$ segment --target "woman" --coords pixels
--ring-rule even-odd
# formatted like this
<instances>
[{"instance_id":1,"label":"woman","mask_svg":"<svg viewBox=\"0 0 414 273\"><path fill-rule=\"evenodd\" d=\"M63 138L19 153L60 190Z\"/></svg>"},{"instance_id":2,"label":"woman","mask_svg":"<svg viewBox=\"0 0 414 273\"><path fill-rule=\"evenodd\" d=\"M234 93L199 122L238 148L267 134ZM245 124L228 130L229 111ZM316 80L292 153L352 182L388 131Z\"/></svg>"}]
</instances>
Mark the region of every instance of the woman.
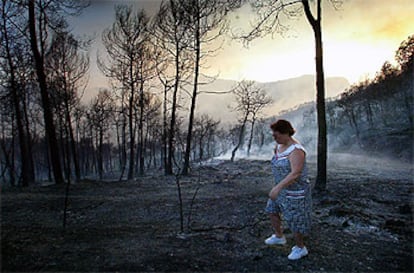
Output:
<instances>
[{"instance_id":1,"label":"woman","mask_svg":"<svg viewBox=\"0 0 414 273\"><path fill-rule=\"evenodd\" d=\"M275 185L271 190L269 194L269 199L265 210L269 214L272 226L275 233L264 241L268 245L281 245L286 243L286 239L283 234L281 214L291 230L293 232L296 245L293 248L287 259L296 260L308 255L308 251L304 243L304 235L309 233L311 225L311 206L312 202L311 195L311 187L307 178L306 159L306 152L303 146L293 137L295 130L288 121L280 119L270 126L273 132L273 137L277 143L274 156L271 161L273 174L275 179Z\"/></svg>"}]
</instances>

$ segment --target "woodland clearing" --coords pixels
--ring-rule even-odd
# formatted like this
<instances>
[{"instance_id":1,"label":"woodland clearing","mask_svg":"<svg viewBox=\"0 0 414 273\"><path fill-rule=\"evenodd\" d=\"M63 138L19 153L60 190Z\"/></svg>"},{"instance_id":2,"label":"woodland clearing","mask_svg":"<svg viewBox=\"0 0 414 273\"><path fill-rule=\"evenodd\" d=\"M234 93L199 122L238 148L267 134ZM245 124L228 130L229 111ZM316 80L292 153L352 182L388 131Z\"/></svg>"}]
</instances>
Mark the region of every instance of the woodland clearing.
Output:
<instances>
[{"instance_id":1,"label":"woodland clearing","mask_svg":"<svg viewBox=\"0 0 414 273\"><path fill-rule=\"evenodd\" d=\"M65 185L33 186L26 188L1 188L1 272L54 272L58 271L73 272L281 272L413 272L413 169L411 164L384 164L385 160L368 163L364 158L345 160L345 156L339 156L329 162L327 192L313 195L313 231L306 240L310 255L298 261L288 261L287 256L293 244L292 234L286 229L288 242L285 246L269 247L264 245L263 240L271 234L270 222L263 211L272 182L271 170L269 161L252 160L218 161L213 164L195 166L189 176L179 177L183 203L183 232L180 225L180 209L175 176L163 176L162 171L154 170L134 180L124 181L100 181L86 180L71 186L66 228L62 227ZM315 178L316 165L312 160L309 164L311 180Z\"/></svg>"}]
</instances>

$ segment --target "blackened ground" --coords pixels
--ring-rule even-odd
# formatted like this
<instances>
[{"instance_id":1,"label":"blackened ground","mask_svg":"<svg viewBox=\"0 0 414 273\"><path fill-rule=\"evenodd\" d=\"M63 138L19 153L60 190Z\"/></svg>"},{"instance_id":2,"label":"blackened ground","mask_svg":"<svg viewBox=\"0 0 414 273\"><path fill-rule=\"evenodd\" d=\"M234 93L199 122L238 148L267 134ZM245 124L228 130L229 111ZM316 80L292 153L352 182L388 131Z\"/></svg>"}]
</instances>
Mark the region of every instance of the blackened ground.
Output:
<instances>
[{"instance_id":1,"label":"blackened ground","mask_svg":"<svg viewBox=\"0 0 414 273\"><path fill-rule=\"evenodd\" d=\"M382 162L368 168L363 160L359 163L354 160L346 161L339 157L329 163L327 192L313 195L314 206L313 231L306 240L310 254L299 261L288 261L287 256L293 244L292 234L287 230L288 245L269 248L263 244L264 239L271 234L270 223L263 211L272 182L269 162L241 160L235 162L223 161L213 165L195 166L190 176L179 178L183 197L183 232L181 232L179 204L175 177L167 177L155 171L133 181L113 182L84 181L71 186L70 199L66 230L62 228L65 186L39 186L22 189L3 188L1 195L1 272L15 271L72 272L201 272L281 272L290 271L313 272L413 272L413 198L412 166L387 165ZM314 181L316 165L310 163L310 174Z\"/></svg>"}]
</instances>

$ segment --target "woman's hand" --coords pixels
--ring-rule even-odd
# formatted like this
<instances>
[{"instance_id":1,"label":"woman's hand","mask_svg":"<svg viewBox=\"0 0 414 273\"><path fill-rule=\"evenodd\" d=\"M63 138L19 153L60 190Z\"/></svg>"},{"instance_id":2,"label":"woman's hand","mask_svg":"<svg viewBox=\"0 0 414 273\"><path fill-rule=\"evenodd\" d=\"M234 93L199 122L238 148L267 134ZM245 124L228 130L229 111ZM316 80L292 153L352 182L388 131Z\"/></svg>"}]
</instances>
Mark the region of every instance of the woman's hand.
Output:
<instances>
[{"instance_id":1,"label":"woman's hand","mask_svg":"<svg viewBox=\"0 0 414 273\"><path fill-rule=\"evenodd\" d=\"M269 194L269 198L272 200L276 200L276 199L280 192L281 188L280 189L279 185L277 185L273 187Z\"/></svg>"}]
</instances>

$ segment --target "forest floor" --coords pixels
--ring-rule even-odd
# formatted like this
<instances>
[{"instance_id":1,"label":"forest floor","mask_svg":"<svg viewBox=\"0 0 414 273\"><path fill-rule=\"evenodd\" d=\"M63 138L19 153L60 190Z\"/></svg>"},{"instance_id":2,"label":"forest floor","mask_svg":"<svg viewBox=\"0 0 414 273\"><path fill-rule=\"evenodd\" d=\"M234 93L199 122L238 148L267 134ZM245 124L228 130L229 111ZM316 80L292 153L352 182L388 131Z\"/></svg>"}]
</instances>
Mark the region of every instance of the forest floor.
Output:
<instances>
[{"instance_id":1,"label":"forest floor","mask_svg":"<svg viewBox=\"0 0 414 273\"><path fill-rule=\"evenodd\" d=\"M132 181L83 181L71 186L66 228L62 228L65 186L34 186L26 188L3 188L1 194L1 272L29 272L184 272L347 272L413 272L413 167L409 164L400 165L380 160L339 156L330 160L328 167L328 183L326 193L313 195L313 230L306 240L310 255L298 261L288 261L287 256L293 244L292 234L286 229L288 244L276 247L267 247L262 241L272 233L267 215L263 211L272 182L269 161L239 160L235 162L221 161L213 164L194 167L191 175L179 178L183 200L183 220L182 233L176 181L174 176L164 176L161 171L153 171ZM311 180L315 178L316 164L310 162Z\"/></svg>"}]
</instances>

